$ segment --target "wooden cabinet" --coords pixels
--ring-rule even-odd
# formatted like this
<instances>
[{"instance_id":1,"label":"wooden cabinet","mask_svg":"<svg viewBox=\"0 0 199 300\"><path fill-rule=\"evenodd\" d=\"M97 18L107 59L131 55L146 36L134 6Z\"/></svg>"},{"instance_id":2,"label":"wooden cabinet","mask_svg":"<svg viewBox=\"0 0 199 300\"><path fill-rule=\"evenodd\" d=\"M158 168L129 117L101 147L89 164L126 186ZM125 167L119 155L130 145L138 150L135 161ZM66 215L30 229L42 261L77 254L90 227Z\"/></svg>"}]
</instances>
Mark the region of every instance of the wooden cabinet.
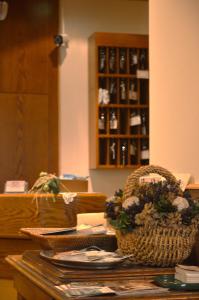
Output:
<instances>
[{"instance_id":1,"label":"wooden cabinet","mask_svg":"<svg viewBox=\"0 0 199 300\"><path fill-rule=\"evenodd\" d=\"M149 98L148 43L148 36L142 35L127 34L107 33L94 33L89 39L89 108L90 168L129 168L136 167L149 163Z\"/></svg>"},{"instance_id":2,"label":"wooden cabinet","mask_svg":"<svg viewBox=\"0 0 199 300\"><path fill-rule=\"evenodd\" d=\"M4 22L0 22L0 61L0 101L1 105L0 114L0 139L1 143L0 152L0 193L4 191L4 185L7 180L26 180L31 187L41 171L58 174L58 154L59 150L58 129L58 122L59 118L58 111L58 49L53 41L53 37L59 30L59 0L50 0L21 0L10 2L8 16Z\"/></svg>"}]
</instances>

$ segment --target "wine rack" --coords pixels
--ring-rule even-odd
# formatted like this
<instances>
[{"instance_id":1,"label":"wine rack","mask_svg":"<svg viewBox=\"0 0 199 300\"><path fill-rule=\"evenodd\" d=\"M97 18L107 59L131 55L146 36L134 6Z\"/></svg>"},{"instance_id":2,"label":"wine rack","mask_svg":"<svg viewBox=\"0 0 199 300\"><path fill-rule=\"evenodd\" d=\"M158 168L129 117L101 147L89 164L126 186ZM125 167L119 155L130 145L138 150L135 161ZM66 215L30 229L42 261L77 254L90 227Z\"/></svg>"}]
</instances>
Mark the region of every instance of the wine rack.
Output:
<instances>
[{"instance_id":1,"label":"wine rack","mask_svg":"<svg viewBox=\"0 0 199 300\"><path fill-rule=\"evenodd\" d=\"M144 35L123 34L111 33L94 33L89 39L89 141L90 147L89 152L90 162L90 168L130 168L139 166L149 164L149 73L148 50L148 36Z\"/></svg>"}]
</instances>

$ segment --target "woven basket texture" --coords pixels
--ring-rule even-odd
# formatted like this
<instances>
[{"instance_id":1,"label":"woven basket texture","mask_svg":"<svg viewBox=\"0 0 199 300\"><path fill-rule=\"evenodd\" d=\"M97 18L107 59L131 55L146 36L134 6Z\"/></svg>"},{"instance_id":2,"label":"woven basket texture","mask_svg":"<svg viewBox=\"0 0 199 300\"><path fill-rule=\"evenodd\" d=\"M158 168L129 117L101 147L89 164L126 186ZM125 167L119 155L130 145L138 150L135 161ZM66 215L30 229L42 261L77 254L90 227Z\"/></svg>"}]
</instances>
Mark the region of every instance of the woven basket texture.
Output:
<instances>
[{"instance_id":1,"label":"woven basket texture","mask_svg":"<svg viewBox=\"0 0 199 300\"><path fill-rule=\"evenodd\" d=\"M122 255L133 254L130 260L137 264L166 267L175 265L182 262L184 260L190 255L192 248L195 242L195 238L197 231L197 225L186 226L186 225L166 227L156 226L157 227L147 226L141 226L134 229L133 232L124 234L119 231L116 232L118 247ZM123 201L131 195L139 182L139 177L153 173L159 174L169 181L176 182L176 178L167 170L161 167L160 166L145 166L140 168L134 172L127 178L127 182L124 191Z\"/></svg>"}]
</instances>

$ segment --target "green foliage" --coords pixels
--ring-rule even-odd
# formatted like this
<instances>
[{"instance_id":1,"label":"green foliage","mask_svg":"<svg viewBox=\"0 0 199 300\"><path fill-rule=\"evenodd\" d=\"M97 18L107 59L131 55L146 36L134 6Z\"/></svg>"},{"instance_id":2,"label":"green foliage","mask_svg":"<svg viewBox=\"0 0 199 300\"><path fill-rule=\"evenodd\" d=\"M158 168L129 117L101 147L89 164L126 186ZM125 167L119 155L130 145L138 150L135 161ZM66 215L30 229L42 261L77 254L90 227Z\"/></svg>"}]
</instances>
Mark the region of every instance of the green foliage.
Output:
<instances>
[{"instance_id":1,"label":"green foliage","mask_svg":"<svg viewBox=\"0 0 199 300\"><path fill-rule=\"evenodd\" d=\"M176 207L172 205L171 201L163 195L160 195L158 201L155 201L154 204L154 208L158 211L156 212L162 213L167 212L165 213L173 212L177 211Z\"/></svg>"},{"instance_id":2,"label":"green foliage","mask_svg":"<svg viewBox=\"0 0 199 300\"><path fill-rule=\"evenodd\" d=\"M116 191L115 190L114 196L122 198L123 196L123 191L124 190L120 189Z\"/></svg>"},{"instance_id":3,"label":"green foliage","mask_svg":"<svg viewBox=\"0 0 199 300\"><path fill-rule=\"evenodd\" d=\"M60 192L59 185L59 179L57 178L51 178L53 179L49 180L47 184L49 189L49 192L54 194L58 194Z\"/></svg>"},{"instance_id":4,"label":"green foliage","mask_svg":"<svg viewBox=\"0 0 199 300\"><path fill-rule=\"evenodd\" d=\"M127 230L127 229L131 223L130 218L126 213L125 211L121 211L117 219L115 220L110 220L110 224L117 229L123 232L126 232Z\"/></svg>"}]
</instances>

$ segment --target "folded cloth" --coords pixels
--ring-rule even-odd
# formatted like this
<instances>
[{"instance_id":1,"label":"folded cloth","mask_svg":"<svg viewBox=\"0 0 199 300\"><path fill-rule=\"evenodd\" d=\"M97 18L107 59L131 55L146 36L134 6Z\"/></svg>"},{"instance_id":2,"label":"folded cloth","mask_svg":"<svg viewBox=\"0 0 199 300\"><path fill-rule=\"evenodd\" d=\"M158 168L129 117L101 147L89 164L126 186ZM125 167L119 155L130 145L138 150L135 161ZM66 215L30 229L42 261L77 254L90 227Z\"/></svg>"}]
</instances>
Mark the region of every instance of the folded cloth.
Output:
<instances>
[{"instance_id":1,"label":"folded cloth","mask_svg":"<svg viewBox=\"0 0 199 300\"><path fill-rule=\"evenodd\" d=\"M93 226L101 224L105 226L106 226L106 220L104 216L104 212L100 213L91 213L77 214L77 226L82 224L91 225Z\"/></svg>"}]
</instances>

